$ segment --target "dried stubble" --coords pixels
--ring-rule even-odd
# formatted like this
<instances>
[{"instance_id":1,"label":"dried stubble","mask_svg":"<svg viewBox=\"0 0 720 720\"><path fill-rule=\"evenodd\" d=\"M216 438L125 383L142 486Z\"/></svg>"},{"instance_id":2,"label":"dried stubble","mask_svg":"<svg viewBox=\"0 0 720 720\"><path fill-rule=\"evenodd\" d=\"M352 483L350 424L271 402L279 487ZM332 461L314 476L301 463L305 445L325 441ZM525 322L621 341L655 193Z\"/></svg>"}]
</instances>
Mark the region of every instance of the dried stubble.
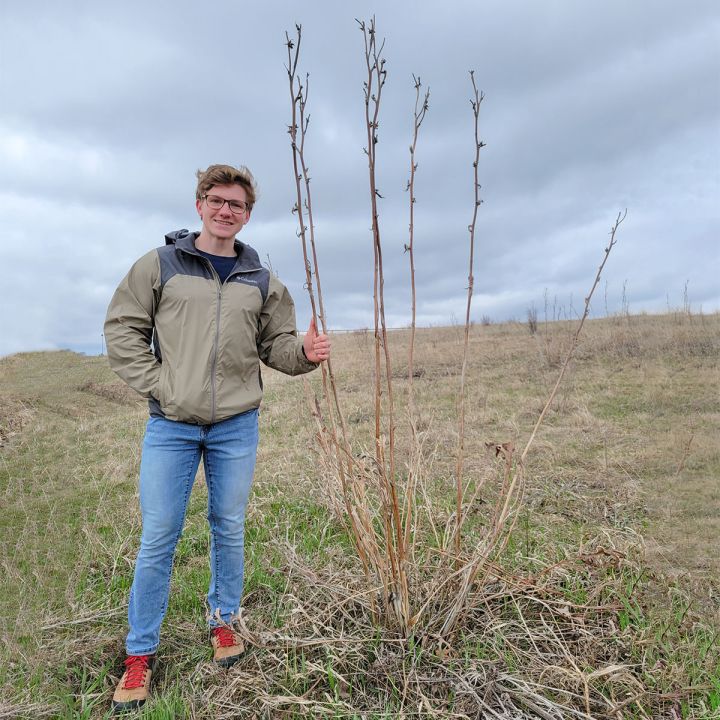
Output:
<instances>
[{"instance_id":1,"label":"dried stubble","mask_svg":"<svg viewBox=\"0 0 720 720\"><path fill-rule=\"evenodd\" d=\"M720 698L712 679L720 674L716 639L720 567L717 366L720 316L651 316L594 320L530 457L525 505L502 562L505 582L491 582L451 643L428 637L416 645L373 628L362 572L345 529L328 508L301 382L266 371L266 395L261 414L262 437L247 533L246 634L255 646L233 672L219 672L210 664L203 633L208 543L203 476L197 480L173 578L173 597L163 635L164 674L148 714L204 717L261 710L374 717L420 702L422 713L479 716L480 710L543 717L562 705L598 716L620 706L623 717L642 717L665 711L678 701L687 717L710 717ZM2 603L3 617L2 710L17 716L56 715L86 709L86 717L101 717L120 667L127 595L139 539L140 515L135 492L145 408L126 403L103 358L82 358L67 352L16 356L2 360ZM471 327L466 406L465 475L485 484L465 527L470 537L483 529L502 480L502 463L485 446L527 437L556 373L524 325L509 323ZM461 340L453 328L427 328L416 331L414 402L427 465L424 501L440 519L453 517ZM373 342L364 334L333 336L336 379L344 400L352 447L373 446ZM394 369L398 448L405 448L407 381L400 366ZM410 330L390 333L394 357L403 357ZM679 476L675 474L691 432L695 436ZM322 393L318 378L310 378L312 392Z\"/></svg>"}]
</instances>

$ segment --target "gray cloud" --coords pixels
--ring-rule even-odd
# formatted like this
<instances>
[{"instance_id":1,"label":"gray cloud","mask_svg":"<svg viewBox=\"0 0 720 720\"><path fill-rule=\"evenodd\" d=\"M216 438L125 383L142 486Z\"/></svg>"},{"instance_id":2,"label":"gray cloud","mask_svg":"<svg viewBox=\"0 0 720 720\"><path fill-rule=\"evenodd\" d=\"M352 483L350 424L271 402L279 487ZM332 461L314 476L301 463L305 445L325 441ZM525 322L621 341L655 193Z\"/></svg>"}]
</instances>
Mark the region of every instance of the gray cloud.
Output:
<instances>
[{"instance_id":1,"label":"gray cloud","mask_svg":"<svg viewBox=\"0 0 720 720\"><path fill-rule=\"evenodd\" d=\"M529 304L542 305L543 291L579 308L595 273L615 215L627 206L629 213L605 274L610 312L618 308L625 280L631 309L660 310L680 303L686 280L694 306L717 310L720 261L720 11L715 0L682 5L666 0L650 3L496 2L404 3L396 0L376 16L389 72L381 109L378 177L389 324L406 324L410 316L407 195L415 72L432 93L417 152L416 252L419 323L444 325L464 316L468 269L468 226L473 212L470 68L486 95L481 111L481 205L476 242L474 317L522 318ZM61 346L97 352L105 309L115 287L135 259L161 243L166 230L195 226L194 171L217 161L249 165L261 186L261 200L241 238L266 255L295 297L301 326L309 317L296 221L289 211L295 201L287 127L290 112L284 32L303 22L302 69L310 73L308 160L311 172L317 239L328 318L333 328L372 326L372 260L362 84L365 74L362 37L353 18L369 19L373 10L367 3L284 2L246 7L222 0L205 9L186 1L104 5L76 0L66 5L35 0L22 5L4 5L0 40L0 278L2 307L0 353Z\"/></svg>"}]
</instances>

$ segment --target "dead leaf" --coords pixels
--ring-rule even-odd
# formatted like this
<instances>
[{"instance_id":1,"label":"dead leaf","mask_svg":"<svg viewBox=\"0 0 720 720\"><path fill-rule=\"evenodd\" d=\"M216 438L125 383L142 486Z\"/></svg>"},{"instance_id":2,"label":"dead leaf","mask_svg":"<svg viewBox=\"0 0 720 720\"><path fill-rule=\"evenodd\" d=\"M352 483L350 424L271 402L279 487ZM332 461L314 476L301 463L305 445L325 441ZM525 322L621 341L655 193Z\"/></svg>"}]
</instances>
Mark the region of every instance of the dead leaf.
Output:
<instances>
[{"instance_id":1,"label":"dead leaf","mask_svg":"<svg viewBox=\"0 0 720 720\"><path fill-rule=\"evenodd\" d=\"M684 714L682 708L681 702L676 699L673 704L670 714L670 720L684 720Z\"/></svg>"}]
</instances>

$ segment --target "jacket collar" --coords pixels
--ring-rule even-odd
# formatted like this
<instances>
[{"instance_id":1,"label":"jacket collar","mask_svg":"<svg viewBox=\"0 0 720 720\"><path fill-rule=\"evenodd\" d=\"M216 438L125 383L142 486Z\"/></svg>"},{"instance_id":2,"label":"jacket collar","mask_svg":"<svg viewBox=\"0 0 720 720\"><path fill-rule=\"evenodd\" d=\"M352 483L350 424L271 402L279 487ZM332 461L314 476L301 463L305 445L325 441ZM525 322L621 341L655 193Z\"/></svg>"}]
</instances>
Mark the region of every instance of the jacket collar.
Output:
<instances>
[{"instance_id":1,"label":"jacket collar","mask_svg":"<svg viewBox=\"0 0 720 720\"><path fill-rule=\"evenodd\" d=\"M251 246L247 245L236 239L234 243L234 248L237 254L237 260L233 268L232 272L260 270L262 266L260 262L258 254ZM201 257L195 246L195 241L200 233L196 232L191 232L186 229L171 232L165 235L166 246L174 244L177 249L189 254Z\"/></svg>"}]
</instances>

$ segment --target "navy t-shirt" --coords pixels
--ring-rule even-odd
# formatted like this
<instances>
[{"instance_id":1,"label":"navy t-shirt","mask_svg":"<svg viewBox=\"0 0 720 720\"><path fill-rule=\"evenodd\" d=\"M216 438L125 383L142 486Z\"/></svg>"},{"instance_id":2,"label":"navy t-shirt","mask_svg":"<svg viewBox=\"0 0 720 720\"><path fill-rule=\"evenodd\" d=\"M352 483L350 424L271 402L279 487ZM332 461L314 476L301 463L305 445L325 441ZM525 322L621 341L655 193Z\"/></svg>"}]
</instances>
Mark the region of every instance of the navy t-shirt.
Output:
<instances>
[{"instance_id":1,"label":"navy t-shirt","mask_svg":"<svg viewBox=\"0 0 720 720\"><path fill-rule=\"evenodd\" d=\"M231 273L237 259L237 255L236 254L230 257L213 255L203 251L197 250L198 253L209 260L219 277L220 283L223 284L229 275Z\"/></svg>"}]
</instances>

